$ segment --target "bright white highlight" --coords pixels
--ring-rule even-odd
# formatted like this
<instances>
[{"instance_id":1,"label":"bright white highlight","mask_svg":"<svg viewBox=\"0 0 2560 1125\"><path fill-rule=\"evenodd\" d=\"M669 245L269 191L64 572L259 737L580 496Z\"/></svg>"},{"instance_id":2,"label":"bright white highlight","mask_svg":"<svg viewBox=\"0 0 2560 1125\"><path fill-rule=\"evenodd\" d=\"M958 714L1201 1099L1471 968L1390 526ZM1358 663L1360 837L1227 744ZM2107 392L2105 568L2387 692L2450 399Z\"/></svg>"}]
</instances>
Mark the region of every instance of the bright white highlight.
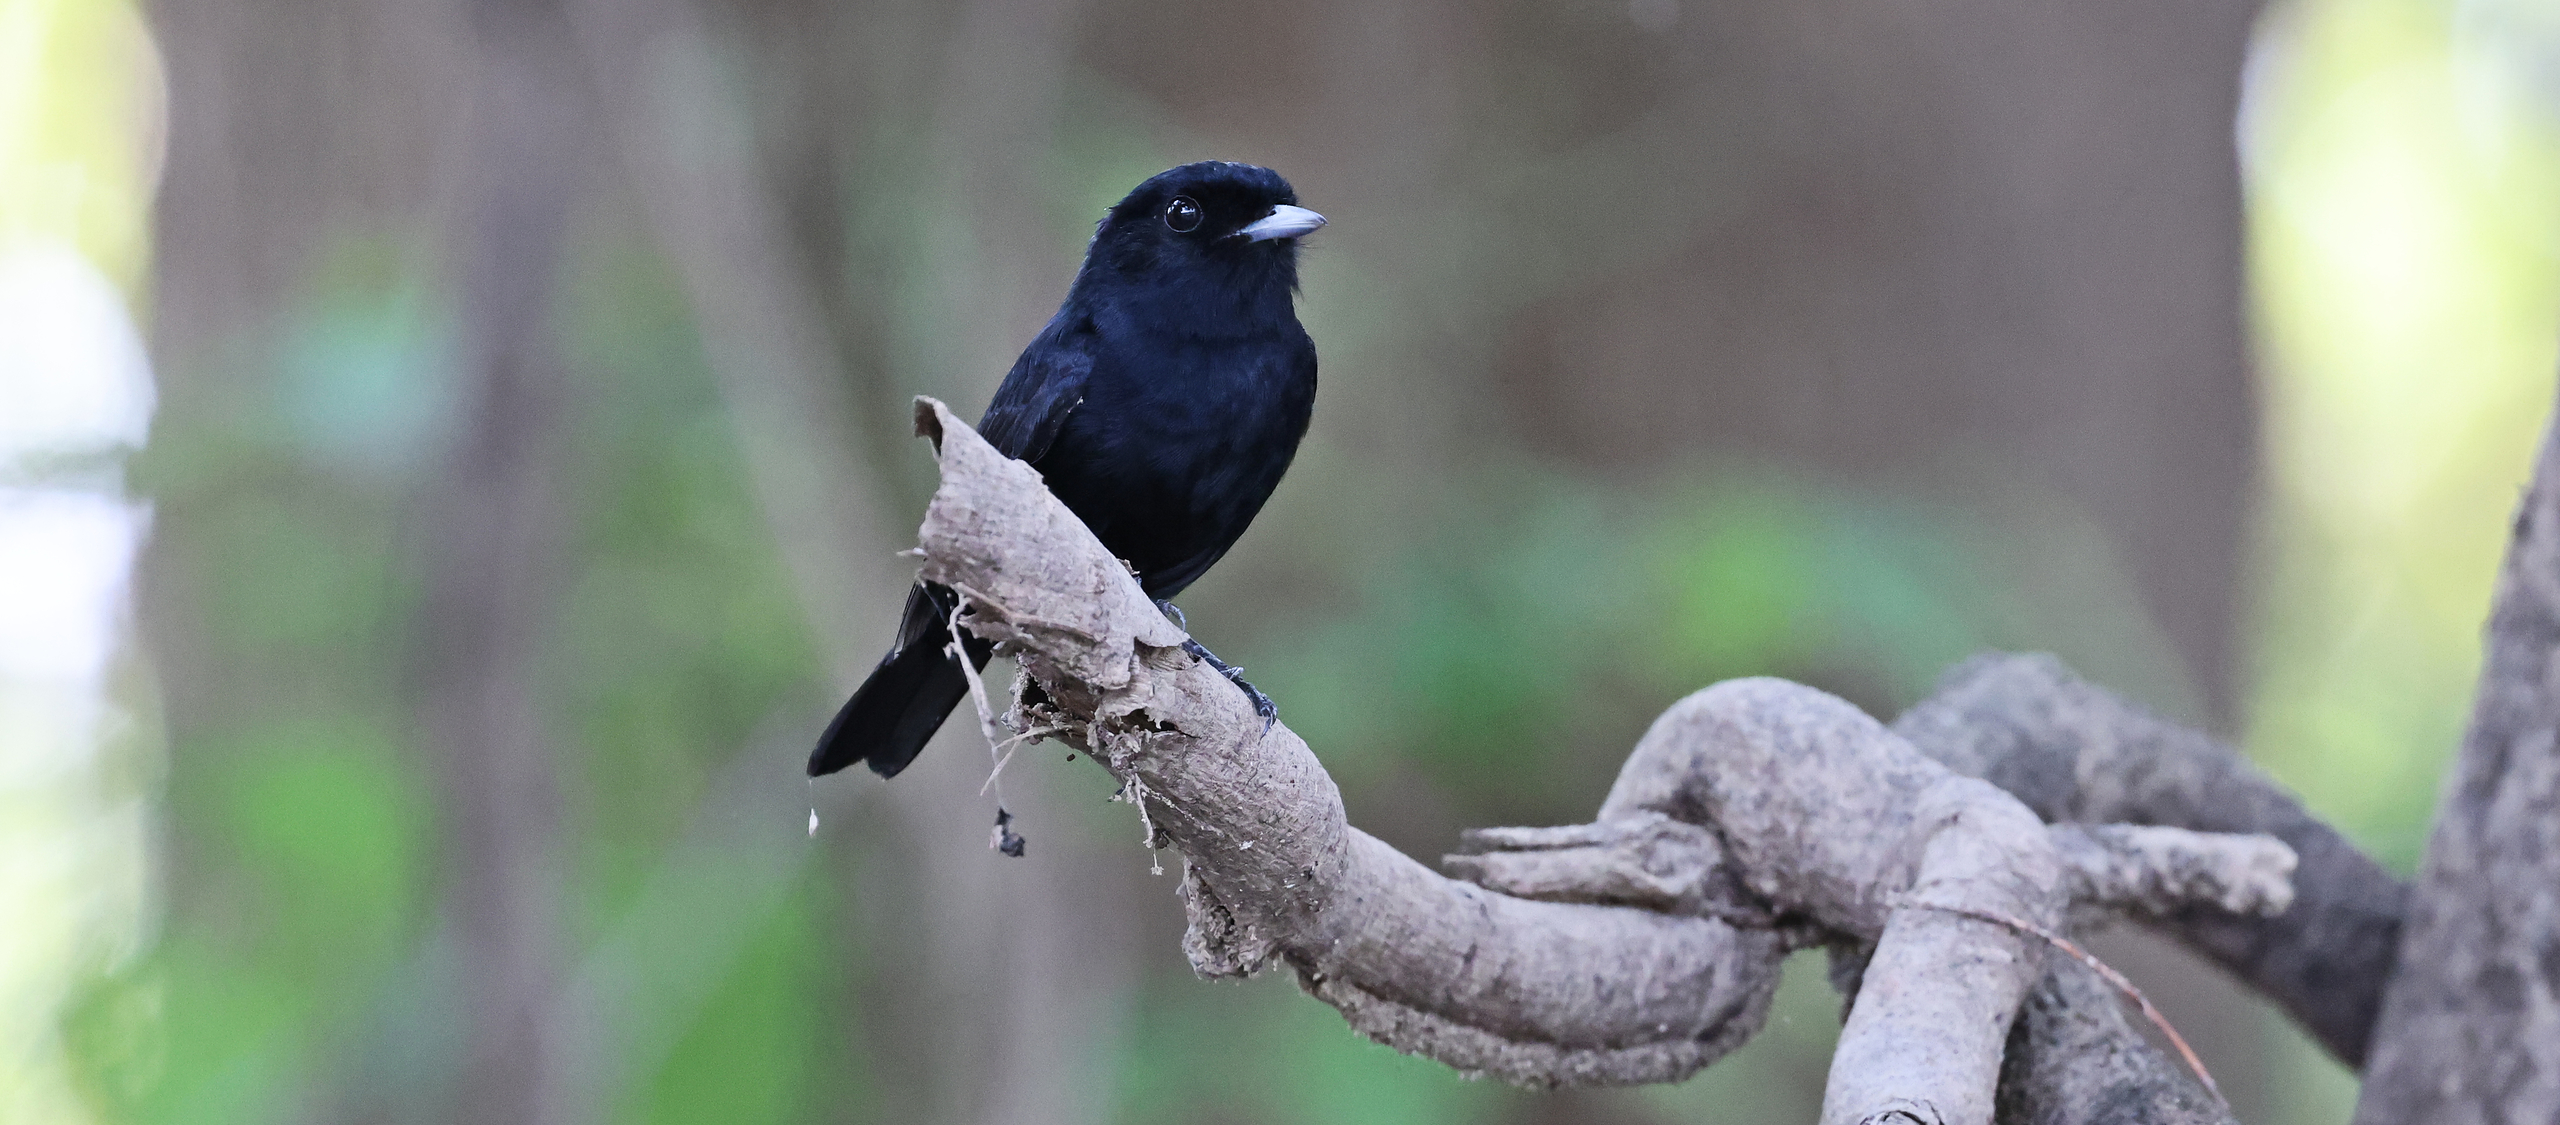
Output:
<instances>
[{"instance_id":1,"label":"bright white highlight","mask_svg":"<svg viewBox=\"0 0 2560 1125\"><path fill-rule=\"evenodd\" d=\"M68 247L38 245L0 251L0 469L29 454L72 453L119 447L138 447L145 437L155 397L142 342L112 284Z\"/></svg>"},{"instance_id":2,"label":"bright white highlight","mask_svg":"<svg viewBox=\"0 0 2560 1125\"><path fill-rule=\"evenodd\" d=\"M135 951L143 933L148 802L133 773L104 759L99 750L127 733L125 712L109 683L128 630L130 575L148 511L121 495L120 454L145 440L153 404L151 376L138 334L113 284L68 247L20 243L0 251L0 920L0 1116L0 1120L74 1123L90 1115L71 1085L56 1028L64 1001L79 978Z\"/></svg>"}]
</instances>

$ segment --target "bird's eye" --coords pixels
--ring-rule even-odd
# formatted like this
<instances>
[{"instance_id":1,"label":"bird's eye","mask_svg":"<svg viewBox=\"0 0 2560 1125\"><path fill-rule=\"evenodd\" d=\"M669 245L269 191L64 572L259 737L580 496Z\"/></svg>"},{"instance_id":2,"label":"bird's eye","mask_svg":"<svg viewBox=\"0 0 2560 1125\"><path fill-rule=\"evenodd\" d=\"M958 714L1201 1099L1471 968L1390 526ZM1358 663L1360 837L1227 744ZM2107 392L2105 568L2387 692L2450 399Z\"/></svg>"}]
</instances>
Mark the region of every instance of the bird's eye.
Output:
<instances>
[{"instance_id":1,"label":"bird's eye","mask_svg":"<svg viewBox=\"0 0 2560 1125\"><path fill-rule=\"evenodd\" d=\"M1194 200L1186 196L1176 196L1167 205L1163 213L1163 220L1168 228L1178 233L1188 233L1198 228L1202 222L1203 211Z\"/></svg>"}]
</instances>

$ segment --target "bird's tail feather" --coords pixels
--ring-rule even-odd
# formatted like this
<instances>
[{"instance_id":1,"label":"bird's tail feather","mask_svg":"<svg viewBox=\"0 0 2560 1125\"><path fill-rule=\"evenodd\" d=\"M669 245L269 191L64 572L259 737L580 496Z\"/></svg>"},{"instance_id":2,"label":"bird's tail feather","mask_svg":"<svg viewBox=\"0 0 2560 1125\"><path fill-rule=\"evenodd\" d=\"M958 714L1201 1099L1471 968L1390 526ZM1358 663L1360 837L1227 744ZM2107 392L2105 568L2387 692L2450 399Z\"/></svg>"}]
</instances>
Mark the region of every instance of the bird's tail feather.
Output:
<instances>
[{"instance_id":1,"label":"bird's tail feather","mask_svg":"<svg viewBox=\"0 0 2560 1125\"><path fill-rule=\"evenodd\" d=\"M841 709L819 739L806 768L811 777L833 773L859 761L884 778L896 776L918 754L968 692L967 678L949 651L948 615L957 598L946 588L919 583L911 593L897 643ZM974 637L964 637L964 648L974 667L984 667L993 647Z\"/></svg>"}]
</instances>

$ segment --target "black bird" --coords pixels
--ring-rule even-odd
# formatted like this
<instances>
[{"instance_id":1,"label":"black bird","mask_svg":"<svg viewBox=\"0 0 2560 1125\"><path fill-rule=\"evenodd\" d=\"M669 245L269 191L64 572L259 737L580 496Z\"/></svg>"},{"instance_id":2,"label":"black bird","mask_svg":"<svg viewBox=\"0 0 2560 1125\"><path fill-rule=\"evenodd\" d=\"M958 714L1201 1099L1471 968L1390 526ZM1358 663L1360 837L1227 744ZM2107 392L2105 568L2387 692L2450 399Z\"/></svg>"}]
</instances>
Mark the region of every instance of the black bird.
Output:
<instances>
[{"instance_id":1,"label":"black bird","mask_svg":"<svg viewBox=\"0 0 2560 1125\"><path fill-rule=\"evenodd\" d=\"M1212 566L1246 529L1287 469L1310 420L1317 373L1316 350L1294 314L1298 239L1325 224L1274 171L1239 163L1203 162L1172 168L1140 184L1102 218L1061 308L1020 356L996 392L978 430L997 450L1031 464L1109 550L1132 565L1145 592L1179 620L1169 601ZM823 733L807 765L813 778L863 761L884 778L904 769L967 693L966 679L948 650L956 594L945 587L921 582L911 590L895 644ZM1235 680L1269 722L1273 704L1196 642L1189 649ZM992 649L974 636L962 638L970 661L983 668Z\"/></svg>"}]
</instances>

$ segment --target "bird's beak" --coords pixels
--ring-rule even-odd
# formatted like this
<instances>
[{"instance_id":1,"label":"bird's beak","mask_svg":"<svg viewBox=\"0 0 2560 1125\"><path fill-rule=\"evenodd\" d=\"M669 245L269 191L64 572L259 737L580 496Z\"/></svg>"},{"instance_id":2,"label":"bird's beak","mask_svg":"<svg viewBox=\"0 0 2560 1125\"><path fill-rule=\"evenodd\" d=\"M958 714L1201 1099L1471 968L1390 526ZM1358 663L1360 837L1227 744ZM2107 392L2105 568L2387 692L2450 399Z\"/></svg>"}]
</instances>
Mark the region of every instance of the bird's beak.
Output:
<instances>
[{"instance_id":1,"label":"bird's beak","mask_svg":"<svg viewBox=\"0 0 2560 1125\"><path fill-rule=\"evenodd\" d=\"M1277 205L1270 214L1238 230L1235 235L1251 242L1300 237L1327 224L1324 216L1311 210L1291 205Z\"/></svg>"}]
</instances>

